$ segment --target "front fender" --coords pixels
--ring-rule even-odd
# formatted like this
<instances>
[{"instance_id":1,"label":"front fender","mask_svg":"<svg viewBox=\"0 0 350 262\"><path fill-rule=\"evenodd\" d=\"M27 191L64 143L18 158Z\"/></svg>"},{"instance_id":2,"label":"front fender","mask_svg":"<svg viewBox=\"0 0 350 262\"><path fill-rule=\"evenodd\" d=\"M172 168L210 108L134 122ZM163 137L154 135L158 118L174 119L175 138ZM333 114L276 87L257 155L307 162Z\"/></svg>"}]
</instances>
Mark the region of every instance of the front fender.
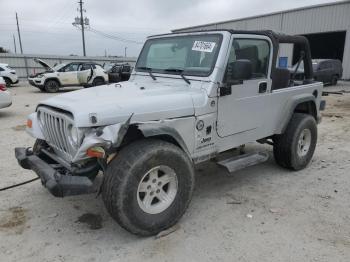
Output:
<instances>
[{"instance_id":1,"label":"front fender","mask_svg":"<svg viewBox=\"0 0 350 262\"><path fill-rule=\"evenodd\" d=\"M62 84L59 78L57 77L49 77L45 79L44 84L45 85L47 81L52 80L54 80L58 82L61 87L62 85Z\"/></svg>"},{"instance_id":2,"label":"front fender","mask_svg":"<svg viewBox=\"0 0 350 262\"><path fill-rule=\"evenodd\" d=\"M86 151L90 148L94 146L102 146L108 149L111 148L118 148L121 144L128 129L130 124L130 121L133 115L131 115L125 123L120 123L108 126L106 126L99 130L93 131L85 135L85 137L83 141L72 161L73 162L77 162L85 158L86 158Z\"/></svg>"},{"instance_id":3,"label":"front fender","mask_svg":"<svg viewBox=\"0 0 350 262\"><path fill-rule=\"evenodd\" d=\"M170 137L176 141L176 142L187 154L190 158L190 153L184 141L181 136L176 129L165 125L152 123L150 124L140 124L136 127L142 132L143 136L148 138L151 137Z\"/></svg>"}]
</instances>

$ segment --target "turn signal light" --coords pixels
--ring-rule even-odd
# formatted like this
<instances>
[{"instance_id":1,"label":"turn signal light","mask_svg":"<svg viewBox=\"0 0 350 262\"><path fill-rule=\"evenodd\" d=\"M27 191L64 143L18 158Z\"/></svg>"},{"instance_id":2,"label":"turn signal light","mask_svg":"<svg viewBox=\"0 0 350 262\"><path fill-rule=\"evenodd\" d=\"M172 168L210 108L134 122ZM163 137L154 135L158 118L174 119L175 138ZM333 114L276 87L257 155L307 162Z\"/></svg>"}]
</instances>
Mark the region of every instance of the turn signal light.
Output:
<instances>
[{"instance_id":1,"label":"turn signal light","mask_svg":"<svg viewBox=\"0 0 350 262\"><path fill-rule=\"evenodd\" d=\"M32 128L32 121L33 120L29 119L27 121L27 126L28 128Z\"/></svg>"},{"instance_id":2,"label":"turn signal light","mask_svg":"<svg viewBox=\"0 0 350 262\"><path fill-rule=\"evenodd\" d=\"M93 148L89 148L86 153L87 155L87 156L95 158L104 158L105 156L105 152L103 148L101 147L91 147Z\"/></svg>"}]
</instances>

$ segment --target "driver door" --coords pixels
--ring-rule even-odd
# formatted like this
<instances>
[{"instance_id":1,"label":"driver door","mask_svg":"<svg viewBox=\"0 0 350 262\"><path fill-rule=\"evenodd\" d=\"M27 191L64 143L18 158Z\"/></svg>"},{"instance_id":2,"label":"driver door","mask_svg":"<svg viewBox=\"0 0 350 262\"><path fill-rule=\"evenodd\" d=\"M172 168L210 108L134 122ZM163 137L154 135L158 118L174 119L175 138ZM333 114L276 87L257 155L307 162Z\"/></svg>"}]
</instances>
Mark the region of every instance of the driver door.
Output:
<instances>
[{"instance_id":1,"label":"driver door","mask_svg":"<svg viewBox=\"0 0 350 262\"><path fill-rule=\"evenodd\" d=\"M78 83L77 72L78 68L78 64L74 63L70 63L72 64L69 64L60 70L59 75L60 80L63 85L77 85Z\"/></svg>"},{"instance_id":2,"label":"driver door","mask_svg":"<svg viewBox=\"0 0 350 262\"><path fill-rule=\"evenodd\" d=\"M224 82L228 80L232 63L236 61L250 61L252 72L248 79L235 81L231 88L231 93L227 93L219 97L218 106L218 113L217 132L220 137L225 137L256 130L263 128L265 120L269 113L270 104L269 106L271 87L271 81L268 77L270 72L272 53L272 45L269 39L263 36L251 38L244 36L245 37L232 39L232 43L226 70Z\"/></svg>"}]
</instances>

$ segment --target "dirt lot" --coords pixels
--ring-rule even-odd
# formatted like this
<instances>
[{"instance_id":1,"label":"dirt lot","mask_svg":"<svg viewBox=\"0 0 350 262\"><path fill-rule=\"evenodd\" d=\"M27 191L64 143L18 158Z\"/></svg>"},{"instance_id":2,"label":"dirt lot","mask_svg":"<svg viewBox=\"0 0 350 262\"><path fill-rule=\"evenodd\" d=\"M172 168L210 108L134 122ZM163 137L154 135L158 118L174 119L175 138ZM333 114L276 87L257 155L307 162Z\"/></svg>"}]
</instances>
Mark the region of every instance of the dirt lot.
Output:
<instances>
[{"instance_id":1,"label":"dirt lot","mask_svg":"<svg viewBox=\"0 0 350 262\"><path fill-rule=\"evenodd\" d=\"M333 95L326 98L328 105L322 123L319 127L319 140L317 149L311 165L305 170L298 172L290 172L275 165L273 158L264 164L237 172L230 176L211 162L197 168L197 183L195 193L189 208L175 232L163 238L140 238L132 235L122 229L108 215L103 205L101 198L91 195L58 199L51 196L41 185L39 181L14 189L0 192L0 261L168 261L350 261L350 113L350 92L342 96ZM34 112L37 102L51 95L41 93L34 88L23 85L11 89L14 103L10 108L0 110L0 171L1 177L0 188L35 177L34 173L21 169L16 163L13 150L15 146L31 146L35 141L24 132L25 115ZM339 83L338 90L350 90L350 83ZM248 146L257 149L261 145ZM270 153L272 148L266 147Z\"/></svg>"}]
</instances>

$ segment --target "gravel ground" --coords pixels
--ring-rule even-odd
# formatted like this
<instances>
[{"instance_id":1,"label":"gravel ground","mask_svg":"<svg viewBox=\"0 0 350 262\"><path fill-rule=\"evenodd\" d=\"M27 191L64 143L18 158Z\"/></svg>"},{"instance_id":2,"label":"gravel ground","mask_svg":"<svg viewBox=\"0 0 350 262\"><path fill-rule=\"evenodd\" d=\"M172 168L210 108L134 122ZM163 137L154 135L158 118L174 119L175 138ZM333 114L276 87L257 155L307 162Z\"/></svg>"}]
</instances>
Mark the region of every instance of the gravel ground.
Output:
<instances>
[{"instance_id":1,"label":"gravel ground","mask_svg":"<svg viewBox=\"0 0 350 262\"><path fill-rule=\"evenodd\" d=\"M350 93L341 96L337 95L326 96L327 106L323 120L319 127L319 140L313 161L307 169L297 172L290 172L277 166L272 157L266 163L237 172L230 176L212 162L197 167L197 183L193 199L188 210L179 223L176 231L169 235L161 238L141 238L130 234L118 226L107 213L100 197L89 195L59 199L52 197L38 181L10 190L0 192L0 261L180 261L350 261L350 138ZM31 146L34 141L23 131L26 115L34 111L38 101L53 95L41 93L36 89L25 84L11 88L14 102L10 108L0 110L0 171L1 177L0 188L36 177L33 173L22 169L17 165L13 151L15 146ZM350 82L341 82L336 89L350 91ZM248 148L266 148L271 153L271 147L251 144Z\"/></svg>"}]
</instances>

